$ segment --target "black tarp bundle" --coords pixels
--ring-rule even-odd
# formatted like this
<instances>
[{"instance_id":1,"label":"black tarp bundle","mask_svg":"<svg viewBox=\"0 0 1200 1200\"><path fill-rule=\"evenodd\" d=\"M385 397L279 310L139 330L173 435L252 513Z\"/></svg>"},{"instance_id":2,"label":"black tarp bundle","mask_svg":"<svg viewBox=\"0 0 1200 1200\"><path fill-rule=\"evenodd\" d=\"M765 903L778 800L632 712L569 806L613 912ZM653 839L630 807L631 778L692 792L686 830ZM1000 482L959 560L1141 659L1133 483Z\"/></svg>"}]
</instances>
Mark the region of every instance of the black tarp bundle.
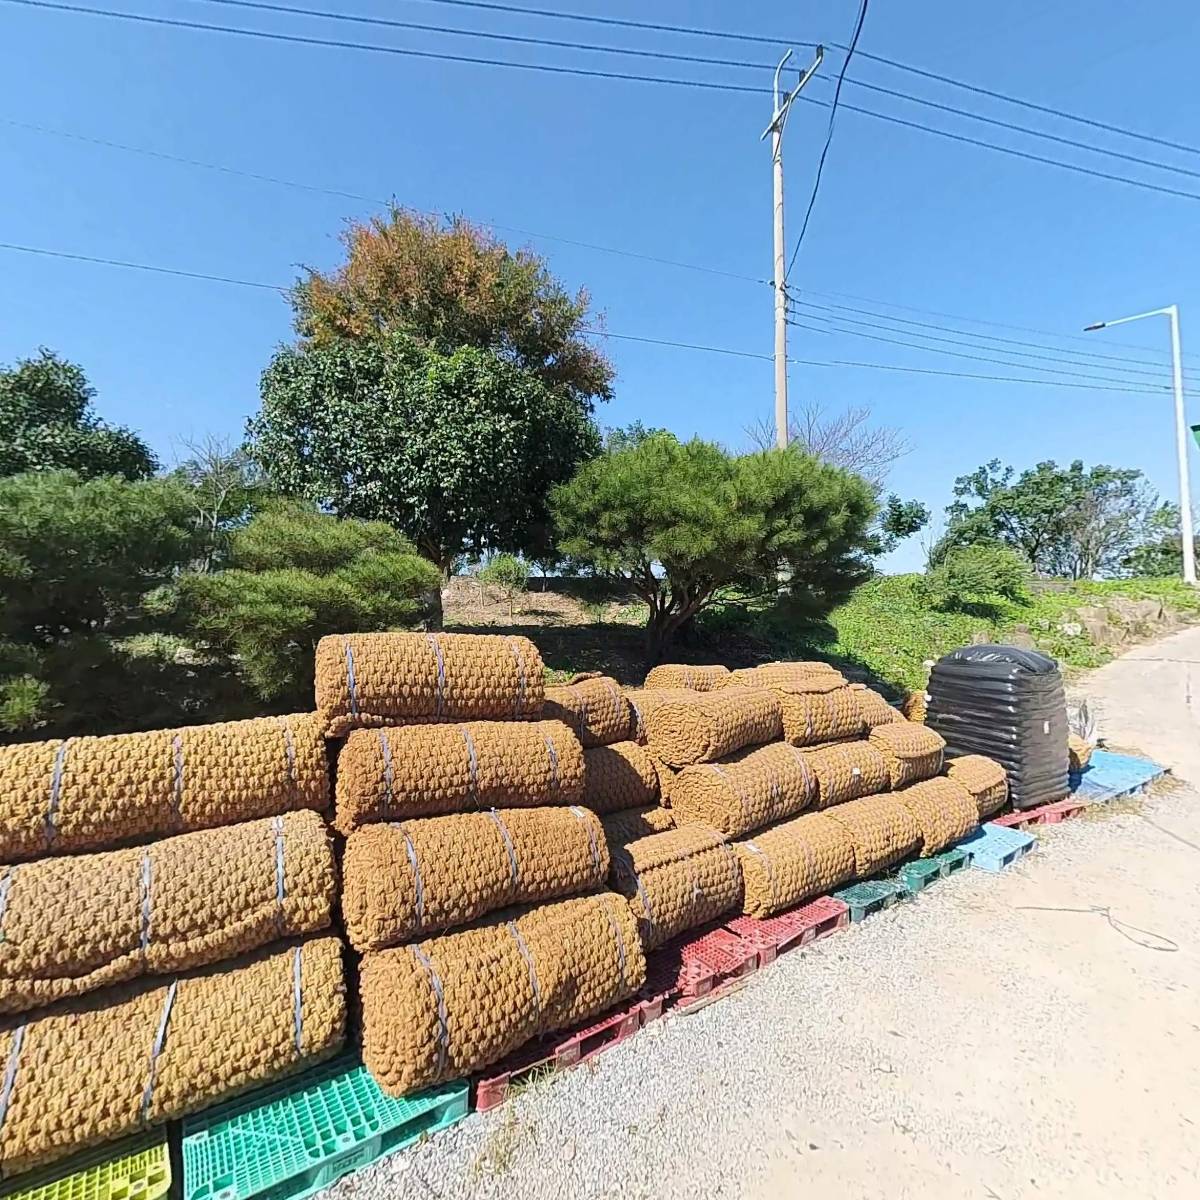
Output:
<instances>
[{"instance_id":1,"label":"black tarp bundle","mask_svg":"<svg viewBox=\"0 0 1200 1200\"><path fill-rule=\"evenodd\" d=\"M998 760L1008 771L1012 807L1026 809L1063 799L1068 793L1068 724L1063 680L1056 661L1042 654L1010 646L980 645L962 648L944 656L933 667L927 689L929 697L926 723L946 739L946 757L977 753Z\"/></svg>"}]
</instances>

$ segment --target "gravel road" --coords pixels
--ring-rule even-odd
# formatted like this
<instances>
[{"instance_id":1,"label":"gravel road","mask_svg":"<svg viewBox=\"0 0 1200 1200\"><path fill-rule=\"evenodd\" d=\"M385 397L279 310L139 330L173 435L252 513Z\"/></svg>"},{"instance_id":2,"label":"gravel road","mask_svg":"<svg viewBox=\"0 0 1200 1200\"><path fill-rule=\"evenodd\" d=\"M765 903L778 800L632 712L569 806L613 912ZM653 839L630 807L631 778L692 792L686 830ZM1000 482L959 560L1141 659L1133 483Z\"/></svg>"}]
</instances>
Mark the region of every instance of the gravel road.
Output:
<instances>
[{"instance_id":1,"label":"gravel road","mask_svg":"<svg viewBox=\"0 0 1200 1200\"><path fill-rule=\"evenodd\" d=\"M1064 1197L1167 1198L1200 1195L1200 871L1200 796L1178 784L1040 832L1038 851L1002 876L966 871L863 925L786 956L735 993L693 1014L663 1019L582 1068L533 1083L509 1103L339 1183L329 1194L342 1200L454 1197L555 1200L805 1196L808 1200ZM1188 730L1190 691L1158 681L1144 695L1146 665L1098 673L1108 737L1130 747L1138 730L1122 727L1113 697L1138 693L1136 725ZM1194 631L1169 657L1200 660L1200 631Z\"/></svg>"}]
</instances>

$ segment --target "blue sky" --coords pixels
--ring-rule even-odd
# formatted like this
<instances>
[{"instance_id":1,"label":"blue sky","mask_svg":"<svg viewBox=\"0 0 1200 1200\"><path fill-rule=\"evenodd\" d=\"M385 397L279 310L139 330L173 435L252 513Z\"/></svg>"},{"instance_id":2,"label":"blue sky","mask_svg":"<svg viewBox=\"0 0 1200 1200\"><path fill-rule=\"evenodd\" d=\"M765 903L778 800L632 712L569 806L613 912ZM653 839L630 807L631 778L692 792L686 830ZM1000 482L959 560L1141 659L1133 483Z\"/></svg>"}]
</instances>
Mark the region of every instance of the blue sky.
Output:
<instances>
[{"instance_id":1,"label":"blue sky","mask_svg":"<svg viewBox=\"0 0 1200 1200\"><path fill-rule=\"evenodd\" d=\"M0 3L0 241L287 285L301 264L333 265L341 223L379 206L146 157L19 127L31 124L487 221L767 278L771 271L770 156L758 137L770 117L768 97L531 73L143 26ZM1093 179L842 112L793 286L1066 334L1093 320L1178 302L1200 365L1200 203ZM257 405L257 377L276 345L290 336L290 310L274 292L0 251L0 363L47 345L85 365L103 416L138 428L168 462L186 437L238 433ZM1015 95L1179 142L1200 143L1200 90L1194 86L1200 16L1186 0L1160 0L1152 18L1119 0L1016 0L1004 6L917 0L901 5L874 0L859 48ZM955 477L994 456L1017 464L1076 457L1142 468L1166 495L1176 494L1170 396L1036 387L863 369L792 366L792 405L871 406L876 422L901 428L914 449L892 469L889 487L941 511ZM771 354L772 294L765 285L626 258L498 229L501 236L539 248L567 283L587 285L611 332ZM606 425L640 420L742 446L745 426L772 411L771 362L613 340L607 346L618 372L616 399L600 413ZM771 73L678 66L236 10L198 0L94 0L102 8L468 54L769 85ZM848 41L858 5L851 0L785 5L575 0L554 7L810 41ZM773 50L400 0L296 0L309 6L471 28L771 62ZM1200 158L1087 130L859 60L852 76L1200 172ZM1200 193L1200 181L1043 143L847 87L843 100L995 141ZM1001 374L1007 369L835 334L792 329L791 355ZM826 110L800 105L787 127L789 241L798 230L825 128ZM1145 323L1054 346L1119 354L1128 346L1166 348L1166 323ZM811 95L827 99L840 56L831 54ZM1040 342L1043 336L945 321L965 330ZM931 322L943 319L848 299L844 303ZM892 557L897 570L919 564L915 541Z\"/></svg>"}]
</instances>

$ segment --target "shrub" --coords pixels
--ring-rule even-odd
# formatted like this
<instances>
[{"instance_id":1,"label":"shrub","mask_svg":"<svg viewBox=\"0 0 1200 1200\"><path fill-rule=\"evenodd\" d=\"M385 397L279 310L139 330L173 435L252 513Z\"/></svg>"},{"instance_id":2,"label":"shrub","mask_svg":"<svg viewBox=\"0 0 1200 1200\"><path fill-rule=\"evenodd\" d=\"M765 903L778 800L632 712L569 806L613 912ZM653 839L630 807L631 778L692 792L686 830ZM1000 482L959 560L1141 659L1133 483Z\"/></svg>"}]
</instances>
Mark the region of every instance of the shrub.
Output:
<instances>
[{"instance_id":1,"label":"shrub","mask_svg":"<svg viewBox=\"0 0 1200 1200\"><path fill-rule=\"evenodd\" d=\"M973 606L988 605L999 599L1020 602L1028 598L1029 569L1024 559L1013 550L998 543L979 542L948 550L938 565L928 572L926 579L930 595L937 606L946 610L966 611Z\"/></svg>"},{"instance_id":2,"label":"shrub","mask_svg":"<svg viewBox=\"0 0 1200 1200\"><path fill-rule=\"evenodd\" d=\"M507 599L510 621L514 615L514 602L516 597L526 591L530 573L529 565L521 559L509 554L500 554L495 556L479 571L478 578L483 586L495 587Z\"/></svg>"}]
</instances>

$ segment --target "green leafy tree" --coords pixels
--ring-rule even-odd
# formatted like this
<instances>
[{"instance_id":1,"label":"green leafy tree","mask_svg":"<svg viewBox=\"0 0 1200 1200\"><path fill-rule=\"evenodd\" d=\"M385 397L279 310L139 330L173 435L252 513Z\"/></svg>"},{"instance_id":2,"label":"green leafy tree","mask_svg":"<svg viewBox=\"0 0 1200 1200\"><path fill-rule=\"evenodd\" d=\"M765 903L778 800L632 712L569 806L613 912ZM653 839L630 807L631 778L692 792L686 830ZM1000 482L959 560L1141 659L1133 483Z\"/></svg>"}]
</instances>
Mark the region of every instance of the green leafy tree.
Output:
<instances>
[{"instance_id":1,"label":"green leafy tree","mask_svg":"<svg viewBox=\"0 0 1200 1200\"><path fill-rule=\"evenodd\" d=\"M45 471L0 478L0 731L10 735L102 732L169 722L188 712L187 694L201 695L197 669L179 659L176 646L151 638L158 627L145 602L197 556L198 542L190 500L178 483L161 479L131 482L110 475L87 481L72 473Z\"/></svg>"},{"instance_id":2,"label":"green leafy tree","mask_svg":"<svg viewBox=\"0 0 1200 1200\"><path fill-rule=\"evenodd\" d=\"M1029 565L1012 549L999 542L978 542L951 549L927 575L926 580L929 593L938 607L947 610L966 611L995 604L998 599L1019 602L1028 599Z\"/></svg>"},{"instance_id":3,"label":"green leafy tree","mask_svg":"<svg viewBox=\"0 0 1200 1200\"><path fill-rule=\"evenodd\" d=\"M1131 550L1122 563L1123 573L1137 577L1168 577L1181 575L1183 567L1182 538L1178 505L1164 501L1150 513L1143 528L1141 542ZM1194 540L1196 558L1200 558L1200 537Z\"/></svg>"},{"instance_id":4,"label":"green leafy tree","mask_svg":"<svg viewBox=\"0 0 1200 1200\"><path fill-rule=\"evenodd\" d=\"M743 595L772 596L785 592L818 606L833 604L872 572L867 558L876 545L869 531L876 507L871 486L858 476L825 464L800 450L772 451L736 456L699 439L684 443L659 432L586 463L570 482L555 489L551 500L563 552L594 573L621 581L649 605L645 652L649 662L658 661L682 626L733 588Z\"/></svg>"},{"instance_id":5,"label":"green leafy tree","mask_svg":"<svg viewBox=\"0 0 1200 1200\"><path fill-rule=\"evenodd\" d=\"M510 621L514 616L514 606L516 598L527 590L530 572L528 564L519 558L510 554L500 554L493 557L479 572L480 585L494 587L507 599Z\"/></svg>"},{"instance_id":6,"label":"green leafy tree","mask_svg":"<svg viewBox=\"0 0 1200 1200\"><path fill-rule=\"evenodd\" d=\"M461 556L481 557L488 552L520 553L537 560L551 542L546 495L599 449L599 434L579 402L491 351L465 347L446 355L399 333L362 343L338 342L308 350L280 350L263 377L261 413L249 424L255 454L279 490L308 499L340 516L387 522L402 532L447 576Z\"/></svg>"},{"instance_id":7,"label":"green leafy tree","mask_svg":"<svg viewBox=\"0 0 1200 1200\"><path fill-rule=\"evenodd\" d=\"M85 480L111 474L135 481L152 475L157 465L147 445L129 429L104 423L92 412L92 401L95 394L81 368L42 348L35 358L19 360L14 367L0 368L0 477L31 471L72 470Z\"/></svg>"},{"instance_id":8,"label":"green leafy tree","mask_svg":"<svg viewBox=\"0 0 1200 1200\"><path fill-rule=\"evenodd\" d=\"M1123 561L1140 541L1147 520L1158 505L1158 498L1139 471L1100 465L1087 469L1078 459L1065 468L1049 460L1017 474L1014 468L993 460L970 475L958 478L953 492L958 499L947 508L947 529L930 557L934 566L952 549L978 542L1000 541L1017 552L1041 574L1083 579L1119 573Z\"/></svg>"},{"instance_id":9,"label":"green leafy tree","mask_svg":"<svg viewBox=\"0 0 1200 1200\"><path fill-rule=\"evenodd\" d=\"M344 520L296 504L275 504L230 533L227 568L216 572L191 572L180 577L171 597L176 625L242 677L255 697L283 709L310 706L313 686L313 650L324 634L410 627L423 619L440 584L439 572L387 523Z\"/></svg>"},{"instance_id":10,"label":"green leafy tree","mask_svg":"<svg viewBox=\"0 0 1200 1200\"><path fill-rule=\"evenodd\" d=\"M332 272L309 271L292 291L296 330L306 345L325 346L338 341L366 342L398 331L446 355L466 345L493 352L516 369L529 372L547 386L585 404L611 397L612 367L586 337L590 303L585 290L572 295L551 275L543 259L529 250L512 252L485 230L458 216L446 221L394 207L386 216L350 224L342 237L347 260Z\"/></svg>"}]
</instances>

